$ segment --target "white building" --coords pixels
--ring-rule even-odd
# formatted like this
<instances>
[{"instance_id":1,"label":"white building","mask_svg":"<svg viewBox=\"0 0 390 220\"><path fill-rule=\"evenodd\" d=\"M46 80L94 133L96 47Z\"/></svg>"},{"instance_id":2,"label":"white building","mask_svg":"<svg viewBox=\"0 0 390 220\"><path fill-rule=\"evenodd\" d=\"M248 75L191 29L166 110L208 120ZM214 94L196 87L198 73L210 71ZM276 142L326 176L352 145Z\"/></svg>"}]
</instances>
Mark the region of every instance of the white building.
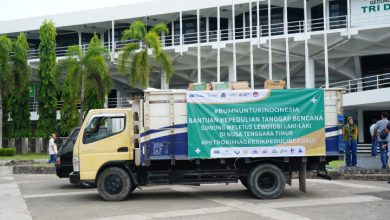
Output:
<instances>
[{"instance_id":1,"label":"white building","mask_svg":"<svg viewBox=\"0 0 390 220\"><path fill-rule=\"evenodd\" d=\"M171 88L186 88L189 82L234 81L248 81L253 88L262 88L266 79L286 80L288 88L345 87L348 93L344 96L346 114L354 116L359 122L360 132L360 142L369 142L370 138L366 131L372 119L379 116L380 111L390 109L390 32L390 0L251 0L199 0L195 1L173 0L150 0L150 1L106 8L6 21L0 21L0 34L7 34L12 37L17 36L19 32L26 32L31 48L29 60L33 70L32 81L36 81L38 62L38 30L44 19L53 19L57 28L57 58L62 58L68 45L79 45L85 48L94 32L98 33L105 46L111 51L112 58L110 66L114 90L109 97L109 108L122 104L121 97L130 97L134 91L130 89L127 79L118 73L116 60L120 49L123 44L120 40L123 31L135 20L143 20L149 27L160 21L167 23L171 32L161 39L165 50L170 53L174 61L176 72L169 86ZM161 85L161 74L151 73L151 86L167 88L169 85ZM32 119L36 118L36 105L32 104Z\"/></svg>"}]
</instances>

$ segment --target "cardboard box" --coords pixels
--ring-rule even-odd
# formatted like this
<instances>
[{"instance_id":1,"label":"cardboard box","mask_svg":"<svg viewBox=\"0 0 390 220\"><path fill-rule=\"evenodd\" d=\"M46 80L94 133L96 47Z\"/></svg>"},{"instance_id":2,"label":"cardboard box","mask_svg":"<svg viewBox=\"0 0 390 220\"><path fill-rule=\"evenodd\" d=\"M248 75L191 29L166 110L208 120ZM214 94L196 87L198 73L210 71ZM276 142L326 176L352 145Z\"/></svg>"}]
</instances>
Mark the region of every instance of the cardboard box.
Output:
<instances>
[{"instance_id":1,"label":"cardboard box","mask_svg":"<svg viewBox=\"0 0 390 220\"><path fill-rule=\"evenodd\" d=\"M188 90L191 91L206 91L211 89L209 83L207 83L201 82L203 83L190 83L188 87Z\"/></svg>"},{"instance_id":2,"label":"cardboard box","mask_svg":"<svg viewBox=\"0 0 390 220\"><path fill-rule=\"evenodd\" d=\"M284 89L286 85L286 82L283 80L266 80L264 86L265 89Z\"/></svg>"},{"instance_id":3,"label":"cardboard box","mask_svg":"<svg viewBox=\"0 0 390 220\"><path fill-rule=\"evenodd\" d=\"M248 90L250 89L249 84L247 81L241 81L239 82L232 82L230 83L232 91L233 90Z\"/></svg>"},{"instance_id":4,"label":"cardboard box","mask_svg":"<svg viewBox=\"0 0 390 220\"><path fill-rule=\"evenodd\" d=\"M231 84L228 82L212 82L211 85L212 90L231 90Z\"/></svg>"}]
</instances>

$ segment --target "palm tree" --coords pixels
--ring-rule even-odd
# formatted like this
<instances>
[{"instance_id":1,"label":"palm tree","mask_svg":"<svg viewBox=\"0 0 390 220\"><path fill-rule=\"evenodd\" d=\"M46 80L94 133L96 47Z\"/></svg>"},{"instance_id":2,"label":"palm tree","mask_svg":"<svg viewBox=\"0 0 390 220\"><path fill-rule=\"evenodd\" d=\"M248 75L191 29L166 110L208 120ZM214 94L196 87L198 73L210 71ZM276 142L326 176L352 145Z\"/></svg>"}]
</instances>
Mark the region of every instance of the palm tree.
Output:
<instances>
[{"instance_id":1,"label":"palm tree","mask_svg":"<svg viewBox=\"0 0 390 220\"><path fill-rule=\"evenodd\" d=\"M12 49L12 43L10 39L5 35L0 35L0 124L0 140L2 140L3 129L3 125L7 122L9 110L9 100L8 98L11 92L11 88L12 84L9 83L11 76L12 67L10 59L10 53ZM0 141L0 148L2 148L2 141Z\"/></svg>"},{"instance_id":2,"label":"palm tree","mask_svg":"<svg viewBox=\"0 0 390 220\"><path fill-rule=\"evenodd\" d=\"M149 79L151 71L157 68L157 66L151 64L148 53L149 49L153 51L153 55L155 59L155 63L161 66L164 75L166 73L166 81L168 84L174 72L172 58L166 53L163 50L160 40L160 34L168 34L168 29L165 23L157 23L154 27L147 31L145 24L141 21L136 21L130 25L129 29L125 29L122 39L123 44L130 39L139 41L136 43L128 43L121 49L121 53L119 57L119 70L124 74L130 74L130 82L133 87L138 83L145 87L149 87ZM140 48L140 42L143 42L144 48Z\"/></svg>"},{"instance_id":3,"label":"palm tree","mask_svg":"<svg viewBox=\"0 0 390 220\"><path fill-rule=\"evenodd\" d=\"M83 112L95 108L103 108L104 106L105 97L108 93L111 87L111 80L109 75L107 63L108 53L106 49L102 46L98 37L95 33L91 40L86 53L83 55L79 46L72 46L67 49L67 59L60 61L58 71L60 72L64 70L68 73L67 74L63 87L63 98L65 106L61 109L62 113L65 117L61 117L62 121L61 125L63 126L66 120L70 118L74 119L74 115L78 113L76 105L77 101L76 96L80 96L81 110L82 113L79 117L79 122L81 126L82 120ZM75 127L72 123L62 129L66 131ZM71 111L75 114L69 114Z\"/></svg>"}]
</instances>

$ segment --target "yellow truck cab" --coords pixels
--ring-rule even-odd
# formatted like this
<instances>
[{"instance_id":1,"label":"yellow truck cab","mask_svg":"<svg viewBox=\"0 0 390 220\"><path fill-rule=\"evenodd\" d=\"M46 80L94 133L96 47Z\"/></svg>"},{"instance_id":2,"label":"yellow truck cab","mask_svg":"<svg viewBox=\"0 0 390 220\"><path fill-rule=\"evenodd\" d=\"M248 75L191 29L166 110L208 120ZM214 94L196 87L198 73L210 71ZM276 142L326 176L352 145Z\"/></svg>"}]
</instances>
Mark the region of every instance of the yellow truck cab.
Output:
<instances>
[{"instance_id":1,"label":"yellow truck cab","mask_svg":"<svg viewBox=\"0 0 390 220\"><path fill-rule=\"evenodd\" d=\"M327 162L341 158L343 154L341 130L342 120L342 97L341 90L303 89L291 90L252 90L214 91L158 90L145 91L143 97L132 100L132 109L106 109L90 110L83 123L76 141L73 153L73 171L69 177L72 183L84 182L96 185L100 196L105 200L112 201L123 200L139 186L153 184L181 184L234 183L240 181L256 198L269 199L280 197L286 184L291 184L292 172L299 172L300 191L306 191L305 178L306 170L317 170L322 176Z\"/></svg>"}]
</instances>

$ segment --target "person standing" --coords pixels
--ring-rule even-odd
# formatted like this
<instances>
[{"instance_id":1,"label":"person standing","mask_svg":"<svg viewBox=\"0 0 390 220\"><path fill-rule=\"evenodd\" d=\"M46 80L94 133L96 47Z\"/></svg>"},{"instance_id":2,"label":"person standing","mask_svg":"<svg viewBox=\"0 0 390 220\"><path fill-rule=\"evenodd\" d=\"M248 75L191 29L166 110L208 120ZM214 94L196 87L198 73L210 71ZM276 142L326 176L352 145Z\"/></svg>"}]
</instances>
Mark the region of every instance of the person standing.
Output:
<instances>
[{"instance_id":1,"label":"person standing","mask_svg":"<svg viewBox=\"0 0 390 220\"><path fill-rule=\"evenodd\" d=\"M52 136L51 137L49 141L48 149L49 159L47 163L55 163L57 151L57 146L55 142L56 136L56 134L54 133L50 135Z\"/></svg>"},{"instance_id":2,"label":"person standing","mask_svg":"<svg viewBox=\"0 0 390 220\"><path fill-rule=\"evenodd\" d=\"M380 134L385 130L389 122L387 118L388 118L388 112L382 112L381 116L381 120L377 121L374 132L377 142L377 146L379 147L380 151L380 156L382 164L382 169L386 169L388 166L388 160L387 155L388 149L386 148L384 148L384 144L386 144L387 139L382 139Z\"/></svg>"},{"instance_id":3,"label":"person standing","mask_svg":"<svg viewBox=\"0 0 390 220\"><path fill-rule=\"evenodd\" d=\"M377 143L376 138L374 132L375 132L375 128L377 120L375 119L373 119L372 123L369 129L370 130L371 140L371 155L373 156L377 156Z\"/></svg>"},{"instance_id":4,"label":"person standing","mask_svg":"<svg viewBox=\"0 0 390 220\"><path fill-rule=\"evenodd\" d=\"M348 117L347 122L343 127L343 139L345 146L345 152L346 156L345 160L346 164L347 167L352 166L356 166L357 164L357 142L358 130L357 126L354 124L354 121L352 117Z\"/></svg>"}]
</instances>

